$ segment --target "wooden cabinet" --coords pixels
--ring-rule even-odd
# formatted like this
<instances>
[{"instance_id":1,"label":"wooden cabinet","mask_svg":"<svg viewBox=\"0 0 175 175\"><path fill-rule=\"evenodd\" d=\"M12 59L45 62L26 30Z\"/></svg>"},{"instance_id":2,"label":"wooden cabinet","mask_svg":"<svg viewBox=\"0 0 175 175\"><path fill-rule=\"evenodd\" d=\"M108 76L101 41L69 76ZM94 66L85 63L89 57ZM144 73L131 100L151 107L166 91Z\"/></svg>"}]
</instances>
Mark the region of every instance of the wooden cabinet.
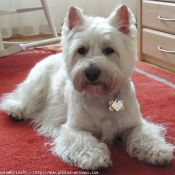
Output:
<instances>
[{"instance_id":1,"label":"wooden cabinet","mask_svg":"<svg viewBox=\"0 0 175 175\"><path fill-rule=\"evenodd\" d=\"M175 0L163 1L142 0L138 0L138 12L137 16L138 32L138 59L140 60L144 60L146 61L165 68L175 72Z\"/></svg>"}]
</instances>

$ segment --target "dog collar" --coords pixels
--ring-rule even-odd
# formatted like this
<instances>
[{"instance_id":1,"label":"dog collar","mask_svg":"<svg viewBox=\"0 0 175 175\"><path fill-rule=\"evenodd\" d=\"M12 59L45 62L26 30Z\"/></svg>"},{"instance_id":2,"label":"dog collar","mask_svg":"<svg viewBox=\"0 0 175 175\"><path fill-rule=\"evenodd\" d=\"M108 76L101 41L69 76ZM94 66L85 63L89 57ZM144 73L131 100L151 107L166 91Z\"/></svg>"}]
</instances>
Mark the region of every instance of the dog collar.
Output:
<instances>
[{"instance_id":1,"label":"dog collar","mask_svg":"<svg viewBox=\"0 0 175 175\"><path fill-rule=\"evenodd\" d=\"M120 99L119 101L118 93L117 92L117 96L116 100L110 100L109 103L109 111L111 111L111 112L115 110L115 111L119 112L117 111L124 110L124 100Z\"/></svg>"}]
</instances>

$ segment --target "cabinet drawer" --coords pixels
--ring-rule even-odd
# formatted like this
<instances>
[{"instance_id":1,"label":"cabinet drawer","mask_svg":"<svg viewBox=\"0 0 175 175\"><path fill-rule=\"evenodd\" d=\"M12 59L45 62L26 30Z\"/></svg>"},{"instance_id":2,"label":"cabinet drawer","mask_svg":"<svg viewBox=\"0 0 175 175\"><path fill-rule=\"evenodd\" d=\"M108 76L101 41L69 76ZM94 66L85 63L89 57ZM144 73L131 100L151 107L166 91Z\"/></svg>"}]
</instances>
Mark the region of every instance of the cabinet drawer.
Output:
<instances>
[{"instance_id":1,"label":"cabinet drawer","mask_svg":"<svg viewBox=\"0 0 175 175\"><path fill-rule=\"evenodd\" d=\"M148 29L143 29L142 51L144 54L155 58L161 60L161 61L172 65L175 66L175 54L163 52L158 49L159 45L162 49L169 51L174 51L175 53L175 35L169 34Z\"/></svg>"},{"instance_id":2,"label":"cabinet drawer","mask_svg":"<svg viewBox=\"0 0 175 175\"><path fill-rule=\"evenodd\" d=\"M162 2L150 1L143 1L142 18L142 23L143 27L145 27L158 30L169 33L175 34L175 3ZM162 19L159 19L158 16L160 16L160 18L170 19L174 19L174 21L166 21Z\"/></svg>"}]
</instances>

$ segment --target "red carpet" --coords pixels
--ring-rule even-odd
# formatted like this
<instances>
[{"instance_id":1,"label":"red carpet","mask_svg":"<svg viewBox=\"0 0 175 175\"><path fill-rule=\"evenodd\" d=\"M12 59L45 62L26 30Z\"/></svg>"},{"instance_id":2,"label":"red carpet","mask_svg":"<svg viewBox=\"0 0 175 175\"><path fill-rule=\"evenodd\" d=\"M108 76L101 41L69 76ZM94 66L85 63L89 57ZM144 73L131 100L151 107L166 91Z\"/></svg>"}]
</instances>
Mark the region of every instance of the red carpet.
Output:
<instances>
[{"instance_id":1,"label":"red carpet","mask_svg":"<svg viewBox=\"0 0 175 175\"><path fill-rule=\"evenodd\" d=\"M115 141L113 145L110 148L113 164L113 166L101 171L83 171L77 168L69 166L61 161L58 157L53 156L44 143L48 141L48 139L38 135L29 124L29 121L15 122L5 115L4 112L0 111L0 174L6 173L21 174L72 174L90 174L113 175L172 175L175 171L175 160L171 162L168 166L158 167L160 166L154 166L141 162L136 159L129 157L125 150L125 148L119 141ZM175 132L175 114L174 110L175 100L175 76L152 67L140 62L137 63L137 68L132 77L136 87L138 100L139 100L143 117L152 116L148 119L157 123L166 123L167 129L167 140L174 144ZM0 96L5 93L10 92L14 89L17 84L24 80L31 67L38 61L51 54L40 51L40 53L34 53L30 50L18 54L2 58L0 58ZM158 77L158 80L154 80L153 75ZM143 74L148 73L147 76Z\"/></svg>"}]
</instances>

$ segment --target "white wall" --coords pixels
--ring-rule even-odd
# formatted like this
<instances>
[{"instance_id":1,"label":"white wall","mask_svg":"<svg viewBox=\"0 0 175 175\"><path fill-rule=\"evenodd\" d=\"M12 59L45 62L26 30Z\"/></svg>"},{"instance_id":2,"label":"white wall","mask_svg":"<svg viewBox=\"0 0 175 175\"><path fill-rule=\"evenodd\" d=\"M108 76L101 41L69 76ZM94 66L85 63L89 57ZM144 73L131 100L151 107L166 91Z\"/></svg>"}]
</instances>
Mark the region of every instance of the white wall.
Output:
<instances>
[{"instance_id":1,"label":"white wall","mask_svg":"<svg viewBox=\"0 0 175 175\"><path fill-rule=\"evenodd\" d=\"M83 9L84 13L84 14L89 15L95 16L108 17L113 10L114 10L117 5L124 3L128 5L136 16L136 1L138 0L48 0L51 9L55 24L56 24L57 32L60 32L61 26L64 20L64 18L69 7L71 5L77 6ZM11 36L12 34L33 35L39 34L41 32L46 33L50 33L50 29L49 28L45 17L43 11L39 11L35 12L31 12L19 14L0 16L0 31L3 38L7 38ZM41 5L40 0L0 0L0 11L3 10L21 8L27 7L40 6Z\"/></svg>"}]
</instances>

